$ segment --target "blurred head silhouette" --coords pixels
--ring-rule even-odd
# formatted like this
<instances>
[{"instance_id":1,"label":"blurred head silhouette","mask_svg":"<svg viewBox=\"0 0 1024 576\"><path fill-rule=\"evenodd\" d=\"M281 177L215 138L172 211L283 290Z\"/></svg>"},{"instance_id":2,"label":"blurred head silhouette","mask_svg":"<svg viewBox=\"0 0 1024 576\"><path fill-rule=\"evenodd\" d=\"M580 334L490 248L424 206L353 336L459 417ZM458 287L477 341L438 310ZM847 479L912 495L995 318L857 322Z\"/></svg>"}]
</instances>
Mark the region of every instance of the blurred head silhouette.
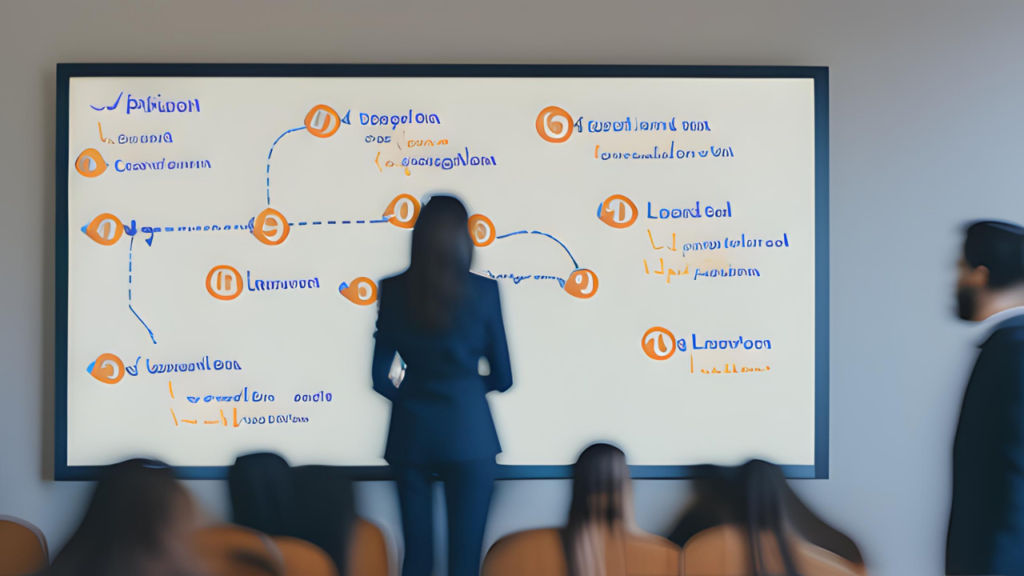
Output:
<instances>
[{"instance_id":1,"label":"blurred head silhouette","mask_svg":"<svg viewBox=\"0 0 1024 576\"><path fill-rule=\"evenodd\" d=\"M410 283L409 302L414 321L423 329L434 331L445 329L450 325L464 291L472 261L473 245L468 226L468 212L460 200L451 195L434 195L426 202L416 222L412 238L411 260L409 269Z\"/></svg>"},{"instance_id":2,"label":"blurred head silhouette","mask_svg":"<svg viewBox=\"0 0 1024 576\"><path fill-rule=\"evenodd\" d=\"M966 228L962 255L958 263L957 300L959 318L970 321L981 321L1003 310L1024 305L1024 228L1012 223L993 221L979 221L971 224Z\"/></svg>"},{"instance_id":3,"label":"blurred head silhouette","mask_svg":"<svg viewBox=\"0 0 1024 576\"><path fill-rule=\"evenodd\" d=\"M568 523L564 535L570 576L602 576L606 573L604 543L610 537L621 537L634 530L634 516L630 473L624 453L614 446L599 443L592 445L582 452L574 467L573 490Z\"/></svg>"},{"instance_id":4,"label":"blurred head silhouette","mask_svg":"<svg viewBox=\"0 0 1024 576\"><path fill-rule=\"evenodd\" d=\"M76 532L56 558L48 574L55 576L174 576L194 572L190 538L198 519L190 496L174 478L171 469L158 462L136 459L111 466L106 469L96 487L84 518Z\"/></svg>"}]
</instances>

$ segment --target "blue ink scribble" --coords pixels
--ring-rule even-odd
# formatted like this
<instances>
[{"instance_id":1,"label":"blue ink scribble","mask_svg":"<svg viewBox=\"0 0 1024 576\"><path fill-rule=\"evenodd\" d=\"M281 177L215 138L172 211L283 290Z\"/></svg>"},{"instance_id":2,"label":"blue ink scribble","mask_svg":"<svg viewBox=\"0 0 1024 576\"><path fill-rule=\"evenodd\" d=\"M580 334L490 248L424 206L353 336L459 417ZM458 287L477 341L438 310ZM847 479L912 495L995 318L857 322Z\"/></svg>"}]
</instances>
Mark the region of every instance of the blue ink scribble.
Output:
<instances>
[{"instance_id":1,"label":"blue ink scribble","mask_svg":"<svg viewBox=\"0 0 1024 576\"><path fill-rule=\"evenodd\" d=\"M90 108L97 111L109 110L113 110L117 108L121 99L123 95L123 90L117 98L113 105L107 106L102 106L97 107L97 106L90 105Z\"/></svg>"}]
</instances>

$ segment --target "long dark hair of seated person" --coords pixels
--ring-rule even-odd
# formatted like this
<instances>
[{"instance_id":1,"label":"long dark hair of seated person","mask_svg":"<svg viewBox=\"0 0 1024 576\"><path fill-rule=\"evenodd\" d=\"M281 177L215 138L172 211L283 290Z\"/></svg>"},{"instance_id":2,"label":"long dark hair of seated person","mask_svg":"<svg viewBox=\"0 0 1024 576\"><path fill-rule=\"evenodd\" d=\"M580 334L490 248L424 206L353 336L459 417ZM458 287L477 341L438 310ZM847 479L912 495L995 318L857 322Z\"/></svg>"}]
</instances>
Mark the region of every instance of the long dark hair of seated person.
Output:
<instances>
[{"instance_id":1,"label":"long dark hair of seated person","mask_svg":"<svg viewBox=\"0 0 1024 576\"><path fill-rule=\"evenodd\" d=\"M570 576L602 576L606 573L605 560L605 543L622 542L625 536L635 528L630 472L624 453L612 445L599 443L590 446L581 453L574 467L573 488L568 523L563 532L563 539Z\"/></svg>"},{"instance_id":2,"label":"long dark hair of seated person","mask_svg":"<svg viewBox=\"0 0 1024 576\"><path fill-rule=\"evenodd\" d=\"M49 571L45 572L48 576L146 576L183 575L193 572L195 567L191 560L191 530L195 523L195 512L191 498L182 485L176 481L170 468L159 462L137 459L113 465L105 470L97 485L80 526L55 559Z\"/></svg>"},{"instance_id":3,"label":"long dark hair of seated person","mask_svg":"<svg viewBox=\"0 0 1024 576\"><path fill-rule=\"evenodd\" d=\"M704 530L726 524L749 526L760 526L762 531L778 524L776 517L781 515L796 534L810 543L857 564L863 564L863 557L853 540L829 525L812 512L788 485L781 468L760 460L753 460L739 467L700 466L701 477L695 481L693 503L673 532L669 539L681 547L691 538Z\"/></svg>"}]
</instances>

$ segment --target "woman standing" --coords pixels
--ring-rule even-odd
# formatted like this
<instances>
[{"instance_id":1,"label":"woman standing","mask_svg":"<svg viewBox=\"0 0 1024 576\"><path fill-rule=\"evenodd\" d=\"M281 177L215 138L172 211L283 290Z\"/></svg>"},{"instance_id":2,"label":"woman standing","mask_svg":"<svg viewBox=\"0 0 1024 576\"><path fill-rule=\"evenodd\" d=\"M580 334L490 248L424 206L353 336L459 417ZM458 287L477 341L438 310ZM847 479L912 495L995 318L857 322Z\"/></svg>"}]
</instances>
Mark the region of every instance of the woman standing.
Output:
<instances>
[{"instance_id":1,"label":"woman standing","mask_svg":"<svg viewBox=\"0 0 1024 576\"><path fill-rule=\"evenodd\" d=\"M468 227L468 212L459 200L450 196L434 196L424 205L413 232L410 266L406 272L380 282L377 328L372 370L374 390L391 400L393 406L385 458L391 465L398 484L406 552L402 576L428 576L433 569L432 504L431 482L436 478L444 481L449 525L449 573L453 576L478 575L483 537L496 470L495 457L501 450L486 396L491 391L505 392L513 385L497 283L470 272L473 246ZM397 377L391 375L397 352L404 367ZM481 375L480 358L488 359L490 374Z\"/></svg>"}]
</instances>

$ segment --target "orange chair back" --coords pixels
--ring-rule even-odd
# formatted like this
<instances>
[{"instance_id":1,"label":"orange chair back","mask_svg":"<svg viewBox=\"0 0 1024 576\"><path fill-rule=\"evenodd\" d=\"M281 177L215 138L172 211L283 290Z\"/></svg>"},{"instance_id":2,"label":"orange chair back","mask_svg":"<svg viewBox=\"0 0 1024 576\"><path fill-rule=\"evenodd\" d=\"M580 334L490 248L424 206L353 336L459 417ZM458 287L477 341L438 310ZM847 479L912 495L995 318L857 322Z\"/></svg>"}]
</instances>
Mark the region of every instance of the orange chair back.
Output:
<instances>
[{"instance_id":1,"label":"orange chair back","mask_svg":"<svg viewBox=\"0 0 1024 576\"><path fill-rule=\"evenodd\" d=\"M0 515L0 576L20 576L37 573L49 566L49 560L47 543L45 537L37 527L25 521L13 517Z\"/></svg>"},{"instance_id":2,"label":"orange chair back","mask_svg":"<svg viewBox=\"0 0 1024 576\"><path fill-rule=\"evenodd\" d=\"M210 576L270 576L286 574L284 559L274 542L267 536L254 530L234 525L219 525L197 531L194 537L194 550Z\"/></svg>"},{"instance_id":3,"label":"orange chair back","mask_svg":"<svg viewBox=\"0 0 1024 576\"><path fill-rule=\"evenodd\" d=\"M749 576L749 544L746 531L742 526L726 525L702 531L688 541L682 551L682 576ZM866 576L867 572L863 565L853 563L841 557L795 537L791 539L796 567L802 576ZM766 569L773 573L784 573L782 560L776 538L770 534L763 534L761 544Z\"/></svg>"},{"instance_id":4,"label":"orange chair back","mask_svg":"<svg viewBox=\"0 0 1024 576\"><path fill-rule=\"evenodd\" d=\"M285 576L338 576L338 571L333 560L324 550L309 542L291 537L273 537L273 541L279 550L283 560L285 571Z\"/></svg>"},{"instance_id":5,"label":"orange chair back","mask_svg":"<svg viewBox=\"0 0 1024 576\"><path fill-rule=\"evenodd\" d=\"M352 531L350 538L349 554L347 559L348 565L347 576L389 576L389 567L387 547L383 533L377 526L363 519L357 519Z\"/></svg>"},{"instance_id":6,"label":"orange chair back","mask_svg":"<svg viewBox=\"0 0 1024 576\"><path fill-rule=\"evenodd\" d=\"M556 529L541 529L522 532L504 537L494 544L486 556L482 574L486 576L517 576L528 574L535 576L567 576L568 568L561 532ZM678 576L680 567L679 549L668 540L649 534L630 534L623 539L609 538L605 547L607 576Z\"/></svg>"}]
</instances>

